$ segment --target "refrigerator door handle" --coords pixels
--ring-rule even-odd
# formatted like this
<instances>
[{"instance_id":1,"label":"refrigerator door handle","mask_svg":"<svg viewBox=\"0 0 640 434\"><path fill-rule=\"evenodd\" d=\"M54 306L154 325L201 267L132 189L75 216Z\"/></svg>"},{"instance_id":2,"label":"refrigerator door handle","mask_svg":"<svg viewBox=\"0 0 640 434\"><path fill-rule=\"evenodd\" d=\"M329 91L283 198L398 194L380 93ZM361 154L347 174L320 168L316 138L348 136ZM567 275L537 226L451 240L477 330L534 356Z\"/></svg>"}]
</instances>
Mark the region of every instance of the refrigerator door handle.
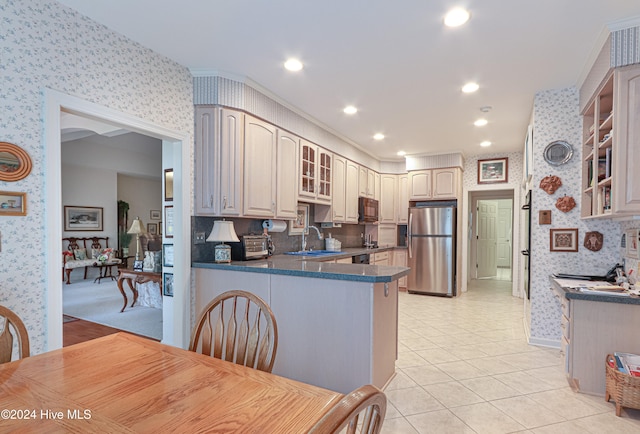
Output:
<instances>
[{"instance_id":1,"label":"refrigerator door handle","mask_svg":"<svg viewBox=\"0 0 640 434\"><path fill-rule=\"evenodd\" d=\"M408 257L412 259L412 251L411 247L412 241L412 226L413 214L409 213L408 230L407 236L408 252Z\"/></svg>"}]
</instances>

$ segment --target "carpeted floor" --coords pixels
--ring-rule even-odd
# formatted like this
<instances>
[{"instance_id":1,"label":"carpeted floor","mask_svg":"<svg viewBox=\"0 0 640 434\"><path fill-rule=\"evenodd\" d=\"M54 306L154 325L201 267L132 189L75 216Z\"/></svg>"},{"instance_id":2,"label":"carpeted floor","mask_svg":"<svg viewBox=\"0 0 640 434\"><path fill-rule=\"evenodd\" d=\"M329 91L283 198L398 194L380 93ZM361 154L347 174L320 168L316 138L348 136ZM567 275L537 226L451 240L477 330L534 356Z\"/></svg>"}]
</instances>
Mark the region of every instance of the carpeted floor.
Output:
<instances>
[{"instance_id":1,"label":"carpeted floor","mask_svg":"<svg viewBox=\"0 0 640 434\"><path fill-rule=\"evenodd\" d=\"M124 312L120 312L124 301L115 281L104 280L99 284L94 284L92 279L86 279L67 285L63 284L63 314L71 317L78 318L160 340L162 339L162 310L138 305L131 308L132 294L125 285L128 301L128 305Z\"/></svg>"}]
</instances>

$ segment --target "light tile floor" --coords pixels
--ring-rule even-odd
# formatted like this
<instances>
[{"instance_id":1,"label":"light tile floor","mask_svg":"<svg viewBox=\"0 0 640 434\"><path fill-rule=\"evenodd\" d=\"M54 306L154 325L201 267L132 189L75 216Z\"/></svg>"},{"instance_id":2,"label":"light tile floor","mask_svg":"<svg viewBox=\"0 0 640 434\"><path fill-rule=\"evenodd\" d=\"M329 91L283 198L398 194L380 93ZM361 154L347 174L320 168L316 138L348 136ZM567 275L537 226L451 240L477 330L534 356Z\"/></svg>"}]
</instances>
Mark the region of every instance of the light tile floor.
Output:
<instances>
[{"instance_id":1,"label":"light tile floor","mask_svg":"<svg viewBox=\"0 0 640 434\"><path fill-rule=\"evenodd\" d=\"M560 434L613 432L618 433L640 433L640 411L625 409L621 417L615 417L615 403L605 403L603 398L574 393L568 386L562 370L559 350L527 345L524 332L522 300L511 296L511 282L504 280L474 281L467 293L453 299L401 293L399 299L399 357L396 364L396 376L385 390L389 402L382 434L443 433L556 433Z\"/></svg>"}]
</instances>

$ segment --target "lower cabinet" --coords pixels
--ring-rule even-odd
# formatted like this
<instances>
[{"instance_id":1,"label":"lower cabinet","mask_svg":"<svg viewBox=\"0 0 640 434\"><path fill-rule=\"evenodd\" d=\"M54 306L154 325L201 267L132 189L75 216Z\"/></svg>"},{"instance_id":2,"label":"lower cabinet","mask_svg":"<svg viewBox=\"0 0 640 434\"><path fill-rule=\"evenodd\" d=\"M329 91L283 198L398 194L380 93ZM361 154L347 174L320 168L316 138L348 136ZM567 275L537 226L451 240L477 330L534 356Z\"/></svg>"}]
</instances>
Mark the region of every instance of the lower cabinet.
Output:
<instances>
[{"instance_id":1,"label":"lower cabinet","mask_svg":"<svg viewBox=\"0 0 640 434\"><path fill-rule=\"evenodd\" d=\"M407 253L406 249L397 249L393 251L393 266L398 266L407 267ZM405 276L401 278L400 277L399 281L399 288L406 290L407 286L407 277Z\"/></svg>"},{"instance_id":2,"label":"lower cabinet","mask_svg":"<svg viewBox=\"0 0 640 434\"><path fill-rule=\"evenodd\" d=\"M610 302L604 302L588 300L566 299L564 290L557 288L552 288L562 307L561 327L562 329L561 352L564 362L565 372L570 385L575 390L583 393L603 396L605 392L605 359L607 355L616 352L623 352L640 354L640 341L637 337L637 331L640 327L639 305Z\"/></svg>"}]
</instances>

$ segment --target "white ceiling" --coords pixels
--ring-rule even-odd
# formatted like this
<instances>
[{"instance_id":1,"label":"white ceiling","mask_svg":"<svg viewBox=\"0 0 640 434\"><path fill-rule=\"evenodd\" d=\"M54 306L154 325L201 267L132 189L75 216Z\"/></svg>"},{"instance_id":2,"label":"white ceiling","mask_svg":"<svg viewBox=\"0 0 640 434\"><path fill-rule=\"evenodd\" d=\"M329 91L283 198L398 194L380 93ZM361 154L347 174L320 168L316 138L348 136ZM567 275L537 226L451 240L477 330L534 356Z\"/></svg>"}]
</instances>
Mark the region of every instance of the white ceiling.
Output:
<instances>
[{"instance_id":1,"label":"white ceiling","mask_svg":"<svg viewBox=\"0 0 640 434\"><path fill-rule=\"evenodd\" d=\"M311 2L302 0L249 1L245 0L112 0L106 1L58 0L64 4L191 69L193 73L212 72L248 78L380 159L395 160L398 149L416 155L461 151L468 155L521 151L536 91L579 85L595 54L600 50L609 29L640 24L640 0L436 0L362 1L328 0ZM459 29L444 28L442 18L452 6L466 6L472 14L470 22ZM290 55L300 58L306 66L299 74L285 71L281 65ZM485 105L493 108L486 116L490 123L481 129L472 125ZM466 81L477 81L481 87L475 94L465 95L459 90ZM341 109L349 103L360 108L355 116L346 116ZM371 138L377 131L387 135L380 143ZM479 143L485 139L494 142L490 148L480 148Z\"/></svg>"}]
</instances>

